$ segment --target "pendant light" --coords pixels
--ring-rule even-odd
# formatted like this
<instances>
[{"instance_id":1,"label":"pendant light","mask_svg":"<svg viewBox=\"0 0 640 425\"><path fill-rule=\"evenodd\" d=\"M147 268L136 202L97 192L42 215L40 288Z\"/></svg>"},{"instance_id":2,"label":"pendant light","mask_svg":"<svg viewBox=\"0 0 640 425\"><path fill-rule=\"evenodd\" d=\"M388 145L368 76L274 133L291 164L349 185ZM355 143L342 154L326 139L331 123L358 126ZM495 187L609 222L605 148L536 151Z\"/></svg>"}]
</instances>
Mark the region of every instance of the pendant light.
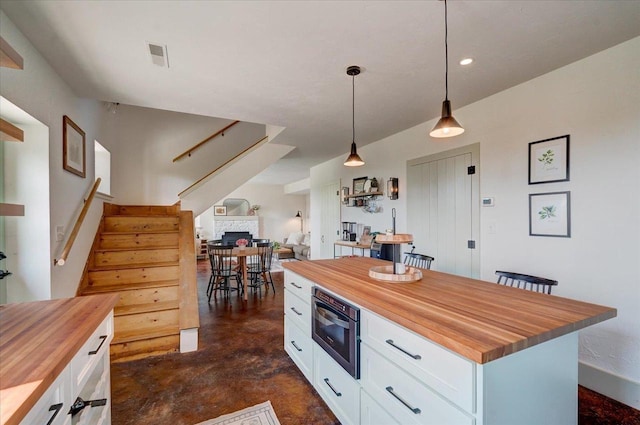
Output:
<instances>
[{"instance_id":1,"label":"pendant light","mask_svg":"<svg viewBox=\"0 0 640 425\"><path fill-rule=\"evenodd\" d=\"M349 66L347 69L347 75L350 75L352 78L352 137L351 152L343 165L351 167L361 166L365 164L364 162L357 153L357 150L355 142L355 76L360 74L361 70L359 66Z\"/></svg>"},{"instance_id":2,"label":"pendant light","mask_svg":"<svg viewBox=\"0 0 640 425\"><path fill-rule=\"evenodd\" d=\"M441 117L440 119L430 133L430 136L436 138L443 138L456 136L463 133L465 131L452 115L450 102L448 99L448 48L447 5L447 0L444 0L445 6L445 88L445 100L443 101Z\"/></svg>"}]
</instances>

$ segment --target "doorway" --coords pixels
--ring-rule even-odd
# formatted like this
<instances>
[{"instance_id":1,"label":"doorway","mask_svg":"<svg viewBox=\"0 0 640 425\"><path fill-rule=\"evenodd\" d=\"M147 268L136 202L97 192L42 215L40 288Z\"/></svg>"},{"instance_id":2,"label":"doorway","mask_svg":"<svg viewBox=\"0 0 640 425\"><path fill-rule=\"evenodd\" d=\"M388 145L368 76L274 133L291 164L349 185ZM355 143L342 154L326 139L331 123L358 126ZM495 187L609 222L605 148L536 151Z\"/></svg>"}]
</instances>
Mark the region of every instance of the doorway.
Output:
<instances>
[{"instance_id":1,"label":"doorway","mask_svg":"<svg viewBox=\"0 0 640 425\"><path fill-rule=\"evenodd\" d=\"M415 252L435 257L432 268L439 271L468 277L479 278L480 273L479 254L479 164L480 144L475 144L407 161L407 183L408 187L407 218L408 227L414 238Z\"/></svg>"}]
</instances>

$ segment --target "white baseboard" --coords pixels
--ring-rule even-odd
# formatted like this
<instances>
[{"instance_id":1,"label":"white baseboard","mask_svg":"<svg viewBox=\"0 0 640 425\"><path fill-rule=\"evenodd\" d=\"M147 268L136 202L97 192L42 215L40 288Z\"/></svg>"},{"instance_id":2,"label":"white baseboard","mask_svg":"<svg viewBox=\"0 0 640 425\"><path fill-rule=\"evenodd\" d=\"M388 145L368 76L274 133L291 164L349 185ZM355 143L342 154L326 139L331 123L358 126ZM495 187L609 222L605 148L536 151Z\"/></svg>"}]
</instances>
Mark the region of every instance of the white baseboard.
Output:
<instances>
[{"instance_id":1,"label":"white baseboard","mask_svg":"<svg viewBox=\"0 0 640 425\"><path fill-rule=\"evenodd\" d=\"M180 331L180 353L183 353L197 351L198 347L198 328L193 328L189 329L185 329Z\"/></svg>"},{"instance_id":2,"label":"white baseboard","mask_svg":"<svg viewBox=\"0 0 640 425\"><path fill-rule=\"evenodd\" d=\"M619 376L585 363L579 362L578 375L579 384L590 389L634 408L640 410L640 383L632 381L624 377Z\"/></svg>"}]
</instances>

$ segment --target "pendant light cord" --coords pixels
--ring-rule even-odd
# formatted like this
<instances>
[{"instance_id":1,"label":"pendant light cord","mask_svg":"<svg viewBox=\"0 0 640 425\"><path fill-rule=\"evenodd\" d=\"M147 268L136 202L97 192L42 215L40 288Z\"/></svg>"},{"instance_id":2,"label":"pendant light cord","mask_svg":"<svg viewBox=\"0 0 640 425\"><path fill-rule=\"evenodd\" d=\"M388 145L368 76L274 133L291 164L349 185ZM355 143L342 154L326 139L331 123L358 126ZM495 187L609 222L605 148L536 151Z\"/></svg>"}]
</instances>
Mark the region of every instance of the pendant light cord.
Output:
<instances>
[{"instance_id":1,"label":"pendant light cord","mask_svg":"<svg viewBox=\"0 0 640 425\"><path fill-rule=\"evenodd\" d=\"M448 29L447 20L448 22L447 15L447 0L444 0L445 6L445 100L448 100Z\"/></svg>"},{"instance_id":2,"label":"pendant light cord","mask_svg":"<svg viewBox=\"0 0 640 425\"><path fill-rule=\"evenodd\" d=\"M356 74L352 75L352 142L355 143L355 75Z\"/></svg>"}]
</instances>

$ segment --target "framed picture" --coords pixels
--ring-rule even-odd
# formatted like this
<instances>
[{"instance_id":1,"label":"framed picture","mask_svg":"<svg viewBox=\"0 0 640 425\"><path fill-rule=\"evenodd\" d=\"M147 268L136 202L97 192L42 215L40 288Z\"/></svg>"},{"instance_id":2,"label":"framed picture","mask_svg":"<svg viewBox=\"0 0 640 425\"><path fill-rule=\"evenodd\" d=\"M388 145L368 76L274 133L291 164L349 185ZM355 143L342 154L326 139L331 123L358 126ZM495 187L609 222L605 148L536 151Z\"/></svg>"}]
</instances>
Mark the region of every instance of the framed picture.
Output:
<instances>
[{"instance_id":1,"label":"framed picture","mask_svg":"<svg viewBox=\"0 0 640 425\"><path fill-rule=\"evenodd\" d=\"M86 159L85 136L85 132L66 115L63 118L63 169L79 176L85 179L86 173Z\"/></svg>"},{"instance_id":2,"label":"framed picture","mask_svg":"<svg viewBox=\"0 0 640 425\"><path fill-rule=\"evenodd\" d=\"M359 177L361 178L357 178L353 179L353 195L358 194L364 192L364 187L366 180L367 182L367 177Z\"/></svg>"},{"instance_id":3,"label":"framed picture","mask_svg":"<svg viewBox=\"0 0 640 425\"><path fill-rule=\"evenodd\" d=\"M529 195L529 236L535 236L566 237L571 237L570 220L570 191L559 192L539 193Z\"/></svg>"},{"instance_id":4,"label":"framed picture","mask_svg":"<svg viewBox=\"0 0 640 425\"><path fill-rule=\"evenodd\" d=\"M341 195L341 202L346 205L349 203L349 198L348 200L349 192L349 187L345 187L347 186L343 187L342 186Z\"/></svg>"},{"instance_id":5,"label":"framed picture","mask_svg":"<svg viewBox=\"0 0 640 425\"><path fill-rule=\"evenodd\" d=\"M217 205L215 206L214 207L214 216L226 216L227 214L227 206L225 205Z\"/></svg>"},{"instance_id":6,"label":"framed picture","mask_svg":"<svg viewBox=\"0 0 640 425\"><path fill-rule=\"evenodd\" d=\"M556 182L569 181L569 147L570 135L566 135L529 143L529 150L528 154L529 160L529 184L535 184Z\"/></svg>"}]
</instances>

